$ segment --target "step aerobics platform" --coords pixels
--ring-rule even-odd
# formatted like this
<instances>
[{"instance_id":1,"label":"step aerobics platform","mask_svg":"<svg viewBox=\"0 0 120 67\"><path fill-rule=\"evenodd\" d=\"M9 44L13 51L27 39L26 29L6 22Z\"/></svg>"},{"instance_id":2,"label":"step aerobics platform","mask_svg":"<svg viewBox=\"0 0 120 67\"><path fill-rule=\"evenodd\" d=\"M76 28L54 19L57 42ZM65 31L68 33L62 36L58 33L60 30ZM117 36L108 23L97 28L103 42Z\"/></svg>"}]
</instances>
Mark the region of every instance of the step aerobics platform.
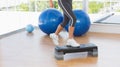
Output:
<instances>
[{"instance_id":1,"label":"step aerobics platform","mask_svg":"<svg viewBox=\"0 0 120 67\"><path fill-rule=\"evenodd\" d=\"M81 53L83 52L87 52L87 56L91 56L96 57L98 56L98 47L94 44L90 43L88 44L82 44L78 47L74 47L62 46L56 46L55 49L55 58L59 60L65 59L64 58L64 54L65 56L68 52L70 54L71 53L73 54L76 53L80 52L78 53L82 52Z\"/></svg>"}]
</instances>

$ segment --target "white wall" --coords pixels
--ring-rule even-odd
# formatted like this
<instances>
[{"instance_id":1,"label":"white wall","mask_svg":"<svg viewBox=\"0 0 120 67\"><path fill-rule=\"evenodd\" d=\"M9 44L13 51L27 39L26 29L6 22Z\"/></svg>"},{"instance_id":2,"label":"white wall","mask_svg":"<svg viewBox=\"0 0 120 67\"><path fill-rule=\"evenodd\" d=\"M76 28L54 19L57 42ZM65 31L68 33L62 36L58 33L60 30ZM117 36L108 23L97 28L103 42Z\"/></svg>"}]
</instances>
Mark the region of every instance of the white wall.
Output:
<instances>
[{"instance_id":1,"label":"white wall","mask_svg":"<svg viewBox=\"0 0 120 67\"><path fill-rule=\"evenodd\" d=\"M7 12L3 11L5 12L0 11L0 35L3 34L16 30L23 28L28 24L38 25L38 18L40 14L40 12Z\"/></svg>"}]
</instances>

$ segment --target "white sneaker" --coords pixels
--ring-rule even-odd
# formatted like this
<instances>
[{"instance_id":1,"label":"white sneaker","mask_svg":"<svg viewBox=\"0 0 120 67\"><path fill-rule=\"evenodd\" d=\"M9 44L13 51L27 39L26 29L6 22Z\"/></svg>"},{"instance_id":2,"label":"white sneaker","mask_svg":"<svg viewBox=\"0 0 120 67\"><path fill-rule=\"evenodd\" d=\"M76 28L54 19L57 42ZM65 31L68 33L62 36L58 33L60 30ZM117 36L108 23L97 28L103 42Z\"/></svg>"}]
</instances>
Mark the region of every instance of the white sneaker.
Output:
<instances>
[{"instance_id":1,"label":"white sneaker","mask_svg":"<svg viewBox=\"0 0 120 67\"><path fill-rule=\"evenodd\" d=\"M81 45L79 44L73 39L68 39L66 45L66 46L75 47L79 47Z\"/></svg>"},{"instance_id":2,"label":"white sneaker","mask_svg":"<svg viewBox=\"0 0 120 67\"><path fill-rule=\"evenodd\" d=\"M55 33L51 33L53 34L50 34L50 37L53 41L55 45L59 45L58 41L58 37Z\"/></svg>"}]
</instances>

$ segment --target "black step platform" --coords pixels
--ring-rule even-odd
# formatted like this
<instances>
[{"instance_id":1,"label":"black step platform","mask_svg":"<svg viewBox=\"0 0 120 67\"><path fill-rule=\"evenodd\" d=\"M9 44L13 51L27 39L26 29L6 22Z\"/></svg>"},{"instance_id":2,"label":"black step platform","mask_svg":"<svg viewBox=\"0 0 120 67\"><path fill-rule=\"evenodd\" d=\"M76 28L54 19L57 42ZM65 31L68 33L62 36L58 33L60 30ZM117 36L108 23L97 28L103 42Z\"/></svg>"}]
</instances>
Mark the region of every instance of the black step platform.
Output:
<instances>
[{"instance_id":1,"label":"black step platform","mask_svg":"<svg viewBox=\"0 0 120 67\"><path fill-rule=\"evenodd\" d=\"M88 52L88 56L90 56L97 57L98 55L98 48L95 44L89 43L87 44L82 44L78 47L74 47L62 46L56 46L55 49L55 58L61 60L59 59L63 59L65 54L70 53L83 52Z\"/></svg>"}]
</instances>

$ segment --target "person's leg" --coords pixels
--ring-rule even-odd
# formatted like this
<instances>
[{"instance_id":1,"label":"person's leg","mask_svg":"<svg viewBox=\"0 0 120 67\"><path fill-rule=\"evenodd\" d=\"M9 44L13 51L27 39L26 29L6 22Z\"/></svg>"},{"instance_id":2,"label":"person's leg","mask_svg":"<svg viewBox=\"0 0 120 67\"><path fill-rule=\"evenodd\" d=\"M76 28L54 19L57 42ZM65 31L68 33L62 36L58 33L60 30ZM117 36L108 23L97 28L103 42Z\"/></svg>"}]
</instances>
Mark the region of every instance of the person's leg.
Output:
<instances>
[{"instance_id":1,"label":"person's leg","mask_svg":"<svg viewBox=\"0 0 120 67\"><path fill-rule=\"evenodd\" d=\"M63 22L62 23L58 25L57 30L56 29L55 33L50 34L50 39L51 37L55 45L59 45L58 38L59 40L58 36L59 34L63 29L66 25L67 23L68 25L69 19L66 15L66 13L65 15L63 11L63 17L64 15ZM60 4L59 3L59 5L60 5Z\"/></svg>"},{"instance_id":2,"label":"person's leg","mask_svg":"<svg viewBox=\"0 0 120 67\"><path fill-rule=\"evenodd\" d=\"M78 42L77 44L76 42L73 38L74 26L76 22L76 18L72 10L72 0L59 0L58 2L60 7L62 8L64 15L65 15L64 20L58 27L55 33L51 34L50 36L53 40L53 41L56 45L60 44L58 42L58 36L59 32L63 29L68 22L70 22L69 31L69 37L66 45L70 45L74 47L79 46Z\"/></svg>"},{"instance_id":3,"label":"person's leg","mask_svg":"<svg viewBox=\"0 0 120 67\"><path fill-rule=\"evenodd\" d=\"M59 0L59 2L61 5L63 11L69 19L70 20L69 29L69 37L66 45L70 45L74 47L78 47L79 45L74 39L73 35L74 31L74 27L76 22L76 18L72 10L72 0Z\"/></svg>"},{"instance_id":4,"label":"person's leg","mask_svg":"<svg viewBox=\"0 0 120 67\"><path fill-rule=\"evenodd\" d=\"M57 30L56 29L55 33L50 34L50 39L51 37L55 45L58 45L59 44L58 39L59 39L58 36L59 34L63 29L66 25L67 23L68 25L69 19L64 13L63 23L62 21L62 23L58 25Z\"/></svg>"},{"instance_id":5,"label":"person's leg","mask_svg":"<svg viewBox=\"0 0 120 67\"><path fill-rule=\"evenodd\" d=\"M62 29L63 31L63 27L60 25L58 25L57 30L55 32L56 36L57 34L58 36L61 31Z\"/></svg>"},{"instance_id":6,"label":"person's leg","mask_svg":"<svg viewBox=\"0 0 120 67\"><path fill-rule=\"evenodd\" d=\"M62 23L58 25L57 30L55 32L56 35L60 35L59 34L68 23L69 22L69 18L64 14L63 13L64 19L63 17L63 22Z\"/></svg>"},{"instance_id":7,"label":"person's leg","mask_svg":"<svg viewBox=\"0 0 120 67\"><path fill-rule=\"evenodd\" d=\"M69 39L72 39L73 38L74 28L73 26L69 26Z\"/></svg>"}]
</instances>

